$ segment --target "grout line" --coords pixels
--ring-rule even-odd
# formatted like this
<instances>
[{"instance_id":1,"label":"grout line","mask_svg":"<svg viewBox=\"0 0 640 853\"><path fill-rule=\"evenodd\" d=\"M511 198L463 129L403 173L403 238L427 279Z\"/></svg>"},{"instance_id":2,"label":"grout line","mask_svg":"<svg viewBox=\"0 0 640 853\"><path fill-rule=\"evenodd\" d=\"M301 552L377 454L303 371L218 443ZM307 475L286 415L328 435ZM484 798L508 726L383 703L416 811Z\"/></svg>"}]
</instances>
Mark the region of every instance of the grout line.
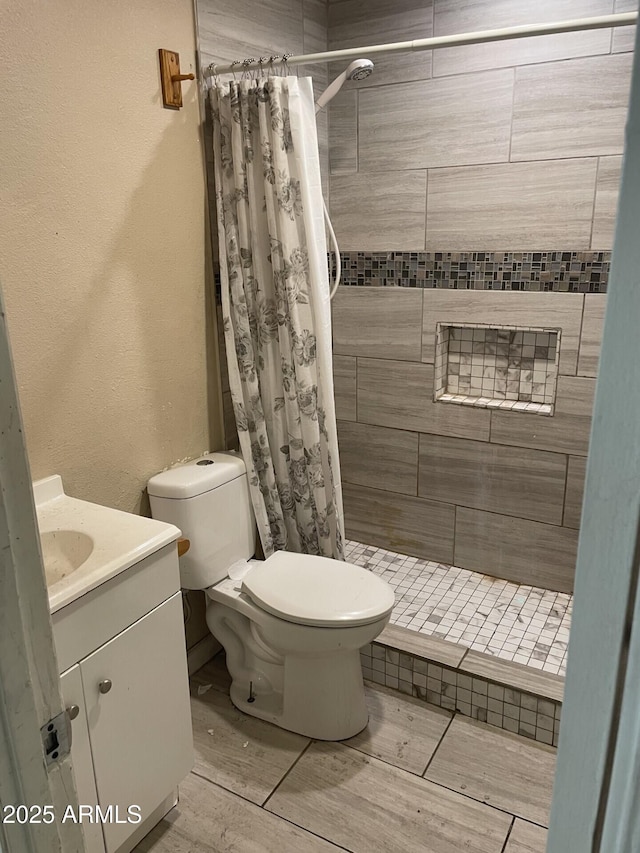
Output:
<instances>
[{"instance_id":1,"label":"grout line","mask_svg":"<svg viewBox=\"0 0 640 853\"><path fill-rule=\"evenodd\" d=\"M413 172L422 171L428 168L428 171L438 171L454 169L470 169L482 167L498 167L522 165L543 164L572 161L581 162L599 160L598 155L570 156L549 158L527 159L509 161L501 160L490 160L485 162L473 163L445 164L436 166L431 165L427 167L414 166L410 168L398 168L390 170L380 169L366 169L366 174L370 175L387 174L391 172ZM500 253L504 251L517 252L523 252L538 251L534 249L518 249L488 248L483 244L484 248L479 247L455 248L446 251L459 252L493 252ZM591 249L589 245L572 249L572 251L586 252L597 251L611 251L611 249ZM602 156L620 156L620 152L614 152L611 154ZM416 249L401 250L394 250L395 251L421 251ZM546 251L562 251L562 249L547 249ZM542 293L547 291L533 291ZM432 251L439 251L437 248Z\"/></svg>"},{"instance_id":2,"label":"grout line","mask_svg":"<svg viewBox=\"0 0 640 853\"><path fill-rule=\"evenodd\" d=\"M355 356L355 422L359 423L358 411L359 371L359 357Z\"/></svg>"},{"instance_id":3,"label":"grout line","mask_svg":"<svg viewBox=\"0 0 640 853\"><path fill-rule=\"evenodd\" d=\"M427 251L428 239L427 225L428 219L428 208L429 186L429 170L427 167L425 170L425 211L424 234L424 251Z\"/></svg>"},{"instance_id":4,"label":"grout line","mask_svg":"<svg viewBox=\"0 0 640 853\"><path fill-rule=\"evenodd\" d=\"M310 739L298 756L275 786L261 805L262 808L265 808L267 804L276 791L294 768L315 740Z\"/></svg>"},{"instance_id":5,"label":"grout line","mask_svg":"<svg viewBox=\"0 0 640 853\"><path fill-rule=\"evenodd\" d=\"M465 504L453 504L452 501L444 501L424 496L419 496L424 500L428 500L434 503L438 503L445 506L452 505L456 508L468 509L476 512L480 512L489 514L507 519L515 519L536 524L546 525L552 527L563 528L562 523L541 520L520 515L515 515L509 514L495 510L483 509L473 506ZM454 560L453 566L480 574L488 574L480 570L456 565ZM518 581L507 578L496 578L499 580L503 580L520 585L526 585L522 581ZM547 452L562 456L567 454L561 454L555 451L539 451L542 452ZM563 590L553 590L549 589L548 591L566 594ZM388 492L391 494L407 494L398 492ZM506 447L512 447L512 445L503 445ZM533 448L522 448L525 449L535 449ZM534 582L533 586L538 586ZM504 446L502 445L493 445L496 446ZM368 486L364 488L372 488ZM545 587L538 587L545 589Z\"/></svg>"},{"instance_id":6,"label":"grout line","mask_svg":"<svg viewBox=\"0 0 640 853\"><path fill-rule=\"evenodd\" d=\"M422 290L421 310L420 323L420 363L426 363L423 361L424 349L424 344L423 342L424 338L425 316L425 298L424 294L425 288L421 288ZM435 374L435 359L434 361L434 376Z\"/></svg>"},{"instance_id":7,"label":"grout line","mask_svg":"<svg viewBox=\"0 0 640 853\"><path fill-rule=\"evenodd\" d=\"M491 803L473 796L457 788L452 787L441 782L423 777L426 781L452 793L490 809L501 814L507 815L512 818L520 817L520 819L537 827L544 829L549 829L546 825L528 818L521 817L510 812L505 808L501 808ZM498 732L502 731L504 735L509 735L512 737L520 737L513 733L498 729L485 723L478 724ZM540 746L549 746L530 739L521 738L521 739Z\"/></svg>"},{"instance_id":8,"label":"grout line","mask_svg":"<svg viewBox=\"0 0 640 853\"><path fill-rule=\"evenodd\" d=\"M359 154L360 140L359 106L359 89L355 88L355 121L356 125L355 132L355 145L356 175L360 170L360 158Z\"/></svg>"},{"instance_id":9,"label":"grout line","mask_svg":"<svg viewBox=\"0 0 640 853\"><path fill-rule=\"evenodd\" d=\"M586 294L582 294L582 308L580 318L580 327L578 335L578 343L576 361L576 373L570 376L580 377L579 370L580 353L582 346L582 339L584 328L586 305ZM602 332L600 338L600 343L602 339ZM556 389L556 398L557 396L557 387ZM560 375L558 371L558 379Z\"/></svg>"},{"instance_id":10,"label":"grout line","mask_svg":"<svg viewBox=\"0 0 640 853\"><path fill-rule=\"evenodd\" d=\"M237 797L243 801L252 805L259 809L263 808L262 806L249 798L231 789L216 781L211 779L202 772L192 769L190 773L200 779L220 789Z\"/></svg>"},{"instance_id":11,"label":"grout line","mask_svg":"<svg viewBox=\"0 0 640 853\"><path fill-rule=\"evenodd\" d=\"M515 820L516 820L515 816L514 816L510 827L507 834L501 853L506 853L508 843L513 830L515 825Z\"/></svg>"},{"instance_id":12,"label":"grout line","mask_svg":"<svg viewBox=\"0 0 640 853\"><path fill-rule=\"evenodd\" d=\"M509 139L509 143L507 161L512 162L511 158L513 138L515 106L515 102L517 79L517 67L513 67L513 82L511 106L510 128Z\"/></svg>"},{"instance_id":13,"label":"grout line","mask_svg":"<svg viewBox=\"0 0 640 853\"><path fill-rule=\"evenodd\" d=\"M458 505L454 503L453 537L452 546L452 563L455 567L456 563L456 546L457 524L457 513Z\"/></svg>"},{"instance_id":14,"label":"grout line","mask_svg":"<svg viewBox=\"0 0 640 853\"><path fill-rule=\"evenodd\" d=\"M614 53L613 49L614 45L614 35L616 28L611 27L610 32L610 47L609 51L607 55L613 55ZM614 1L613 6L613 13L615 13L616 4Z\"/></svg>"},{"instance_id":15,"label":"grout line","mask_svg":"<svg viewBox=\"0 0 640 853\"><path fill-rule=\"evenodd\" d=\"M426 773L430 766L444 739L452 725L453 721L457 714L457 711L448 711L451 715L450 719L438 742L429 759L421 775L422 778L425 778L424 774Z\"/></svg>"},{"instance_id":16,"label":"grout line","mask_svg":"<svg viewBox=\"0 0 640 853\"><path fill-rule=\"evenodd\" d=\"M410 776L422 779L422 774L418 771L412 771L398 765L387 759L382 758L378 755L366 752L359 748L348 743L348 741L339 741L338 743L343 746L369 758L373 758L382 763L388 766L409 774ZM403 694L392 688L385 689L392 691L399 696L405 698L411 698L407 694ZM424 702L423 705L429 710L439 707ZM369 682L373 685L373 689L385 686L373 682ZM447 722L447 729L451 723Z\"/></svg>"},{"instance_id":17,"label":"grout line","mask_svg":"<svg viewBox=\"0 0 640 853\"><path fill-rule=\"evenodd\" d=\"M277 820L281 820L289 825L297 828L311 836L318 838L328 843L337 849L346 851L350 853L347 848L318 834L307 828L298 824L284 816L266 809L261 805L237 792L226 787L220 783L212 780L194 770L190 771L190 773L200 779L252 806L267 813Z\"/></svg>"},{"instance_id":18,"label":"grout line","mask_svg":"<svg viewBox=\"0 0 640 853\"><path fill-rule=\"evenodd\" d=\"M216 787L234 795L245 802L250 803L258 808L261 808L261 806L248 798L231 790L220 783L212 780L201 772L194 769L191 769L190 774Z\"/></svg>"},{"instance_id":19,"label":"grout line","mask_svg":"<svg viewBox=\"0 0 640 853\"><path fill-rule=\"evenodd\" d=\"M600 172L601 158L599 155L596 164L596 169L592 205L591 225L589 239L589 247L591 248L593 241L594 228L595 224L596 205L598 189L598 180Z\"/></svg>"},{"instance_id":20,"label":"grout line","mask_svg":"<svg viewBox=\"0 0 640 853\"><path fill-rule=\"evenodd\" d=\"M565 480L565 484L563 496L562 509L562 521L561 521L563 528L565 525L566 505L568 488L569 468L569 461L571 455L567 454L566 459Z\"/></svg>"},{"instance_id":21,"label":"grout line","mask_svg":"<svg viewBox=\"0 0 640 853\"><path fill-rule=\"evenodd\" d=\"M515 64L494 66L487 68L480 68L472 71L466 70L459 71L446 74L440 74L433 77L433 79L445 79L451 77L459 77L464 75L485 73L498 70L506 70L510 68L529 68L533 66L546 65L578 59L596 59L600 57L607 57L610 53L609 49L595 52L591 52L563 58L550 58L548 59L540 58ZM457 45L449 48L444 47L431 49L432 53L444 50L456 50L465 49L469 46L461 45ZM623 27L634 26L633 23ZM606 29L623 29L610 27ZM624 54L633 51L623 51ZM427 80L432 78L423 78Z\"/></svg>"}]
</instances>

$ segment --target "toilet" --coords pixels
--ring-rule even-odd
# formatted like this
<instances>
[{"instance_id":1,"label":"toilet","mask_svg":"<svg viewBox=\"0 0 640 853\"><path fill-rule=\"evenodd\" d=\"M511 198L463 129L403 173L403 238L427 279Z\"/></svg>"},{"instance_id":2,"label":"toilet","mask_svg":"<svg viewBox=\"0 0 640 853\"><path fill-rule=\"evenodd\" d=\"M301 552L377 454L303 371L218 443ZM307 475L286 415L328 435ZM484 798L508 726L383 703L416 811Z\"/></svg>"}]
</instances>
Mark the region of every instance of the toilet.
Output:
<instances>
[{"instance_id":1,"label":"toilet","mask_svg":"<svg viewBox=\"0 0 640 853\"><path fill-rule=\"evenodd\" d=\"M363 568L330 558L279 551L263 561L255 560L256 532L245 466L239 453L215 452L151 477L147 485L153 517L179 526L191 547L180 559L181 587L204 590L207 597L206 619L209 629L225 649L227 665L232 681L229 696L239 710L308 737L323 740L342 740L361 732L368 720L359 655L360 648L376 639L388 622L395 599L390 585Z\"/></svg>"}]
</instances>

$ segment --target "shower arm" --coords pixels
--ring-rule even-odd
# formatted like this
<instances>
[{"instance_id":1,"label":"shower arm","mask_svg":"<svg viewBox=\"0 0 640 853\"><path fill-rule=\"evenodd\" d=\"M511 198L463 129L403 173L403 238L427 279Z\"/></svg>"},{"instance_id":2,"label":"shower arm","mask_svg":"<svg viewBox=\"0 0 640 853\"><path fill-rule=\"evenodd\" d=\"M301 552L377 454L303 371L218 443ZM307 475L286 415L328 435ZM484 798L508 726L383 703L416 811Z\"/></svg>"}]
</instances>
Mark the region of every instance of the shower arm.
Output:
<instances>
[{"instance_id":1,"label":"shower arm","mask_svg":"<svg viewBox=\"0 0 640 853\"><path fill-rule=\"evenodd\" d=\"M631 25L636 23L639 12L626 12L608 15L578 19L552 23L544 23L419 39L408 41L344 49L304 55L287 55L277 60L274 56L269 59L237 61L225 66L210 64L204 71L204 77L210 77L235 72L240 72L257 69L267 70L274 66L322 63L337 60L348 60L388 53L419 51L483 43L570 32Z\"/></svg>"}]
</instances>

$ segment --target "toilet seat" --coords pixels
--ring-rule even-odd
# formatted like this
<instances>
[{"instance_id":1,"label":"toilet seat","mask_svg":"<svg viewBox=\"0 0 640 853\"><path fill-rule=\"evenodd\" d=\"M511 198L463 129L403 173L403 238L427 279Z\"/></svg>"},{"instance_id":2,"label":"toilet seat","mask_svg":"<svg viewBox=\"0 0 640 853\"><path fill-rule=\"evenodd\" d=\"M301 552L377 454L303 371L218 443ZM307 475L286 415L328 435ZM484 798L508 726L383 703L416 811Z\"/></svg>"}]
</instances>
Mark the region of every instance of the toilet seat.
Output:
<instances>
[{"instance_id":1,"label":"toilet seat","mask_svg":"<svg viewBox=\"0 0 640 853\"><path fill-rule=\"evenodd\" d=\"M278 551L247 574L242 583L242 591L259 607L275 616L292 623L321 627L344 627L366 625L380 620L391 612L394 602L394 595L389 585L369 571L349 563L323 557Z\"/></svg>"}]
</instances>

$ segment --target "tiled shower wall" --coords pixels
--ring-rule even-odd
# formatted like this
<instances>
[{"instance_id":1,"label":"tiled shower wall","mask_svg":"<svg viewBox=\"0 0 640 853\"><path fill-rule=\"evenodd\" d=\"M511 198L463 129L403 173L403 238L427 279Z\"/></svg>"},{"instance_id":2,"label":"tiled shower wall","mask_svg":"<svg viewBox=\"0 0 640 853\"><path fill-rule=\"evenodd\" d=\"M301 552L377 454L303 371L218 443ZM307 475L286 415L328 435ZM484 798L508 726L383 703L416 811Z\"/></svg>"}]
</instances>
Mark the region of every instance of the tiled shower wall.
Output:
<instances>
[{"instance_id":1,"label":"tiled shower wall","mask_svg":"<svg viewBox=\"0 0 640 853\"><path fill-rule=\"evenodd\" d=\"M333 303L334 364L338 426L347 536L357 541L565 593L572 589L585 467L606 294L500 292L389 287L341 287ZM433 402L435 333L438 322L452 324L478 323L561 328L561 338L555 412L550 417Z\"/></svg>"},{"instance_id":2,"label":"tiled shower wall","mask_svg":"<svg viewBox=\"0 0 640 853\"><path fill-rule=\"evenodd\" d=\"M250 57L257 58L274 54L295 54L319 52L327 50L327 0L229 0L196 0L198 55L201 69L212 63L220 64ZM218 345L221 361L225 449L238 447L238 442L229 387L221 319L221 309L219 303L216 307L218 318ZM204 130L204 143L208 185L209 213L214 261L217 269L217 235L211 130L207 119ZM323 187L328 196L328 115L323 111L317 116L318 138ZM312 75L316 97L328 84L327 64L318 64L311 67L299 66L290 71L301 76Z\"/></svg>"},{"instance_id":3,"label":"tiled shower wall","mask_svg":"<svg viewBox=\"0 0 640 853\"><path fill-rule=\"evenodd\" d=\"M333 304L335 375L347 535L354 540L558 591L572 590L583 483L619 181L635 28L622 28L378 57L373 76L345 87L331 105L329 142L331 215L346 266L343 284ZM434 340L437 323L561 329L556 404L552 417L434 402ZM635 0L554 0L497 2L493 0L329 0L329 48L338 48L612 13L636 8Z\"/></svg>"},{"instance_id":4,"label":"tiled shower wall","mask_svg":"<svg viewBox=\"0 0 640 853\"><path fill-rule=\"evenodd\" d=\"M611 245L630 78L634 26L615 30L598 30L378 57L374 73L364 81L347 84L330 106L331 214L341 249L346 252L426 251L518 251L610 249ZM329 49L608 14L635 8L635 0L520 0L369 0L337 0L329 3ZM344 62L330 65L330 74L343 70Z\"/></svg>"},{"instance_id":5,"label":"tiled shower wall","mask_svg":"<svg viewBox=\"0 0 640 853\"><path fill-rule=\"evenodd\" d=\"M250 57L257 58L271 55L312 53L327 50L327 5L325 0L196 0L199 63L202 69L211 63L221 64ZM295 66L289 72L301 76L312 75L317 95L328 85L327 64L317 64L312 66ZM317 118L321 164L325 173L328 165L328 137L327 116L322 112ZM207 160L211 162L210 146L206 147ZM215 221L215 206L212 206L212 214ZM323 185L326 185L326 174L323 174ZM211 194L212 205L215 197Z\"/></svg>"},{"instance_id":6,"label":"tiled shower wall","mask_svg":"<svg viewBox=\"0 0 640 853\"><path fill-rule=\"evenodd\" d=\"M423 53L377 58L375 73L366 81L348 84L331 106L329 144L332 214L346 266L345 282L365 286L341 288L334 303L335 374L348 536L397 551L563 591L571 589L593 394L620 168L633 27ZM551 418L433 403L434 335L437 321L563 328L556 411ZM436 0L435 5L418 0L340 0L328 3L330 47L337 48L471 30L624 11L635 6L631 1L588 0L509 0ZM283 51L322 50L327 42L326 7L322 0L270 0L264 3L197 0L201 63ZM223 363L227 447L237 441ZM326 126L319 120L321 158L327 159ZM317 87L326 84L325 68L313 66ZM495 293L504 289L568 293Z\"/></svg>"}]
</instances>

